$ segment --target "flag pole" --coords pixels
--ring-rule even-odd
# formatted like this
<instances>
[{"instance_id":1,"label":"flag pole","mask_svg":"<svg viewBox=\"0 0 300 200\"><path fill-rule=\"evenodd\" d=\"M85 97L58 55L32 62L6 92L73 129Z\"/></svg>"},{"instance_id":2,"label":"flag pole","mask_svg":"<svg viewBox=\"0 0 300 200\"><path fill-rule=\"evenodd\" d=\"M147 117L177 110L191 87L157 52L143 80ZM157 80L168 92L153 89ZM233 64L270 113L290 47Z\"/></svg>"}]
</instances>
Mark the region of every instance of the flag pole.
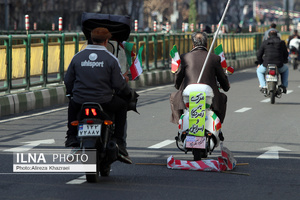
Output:
<instances>
[{"instance_id":1,"label":"flag pole","mask_svg":"<svg viewBox=\"0 0 300 200\"><path fill-rule=\"evenodd\" d=\"M203 67L199 76L197 83L199 83L203 74L205 68L209 57L211 53L213 47L216 39L219 33L220 27L221 29L221 24L222 24L228 9L229 5L231 1L232 0L228 0L227 4L224 11L220 21L219 24L219 25L215 34L209 50L204 63L203 66Z\"/></svg>"}]
</instances>

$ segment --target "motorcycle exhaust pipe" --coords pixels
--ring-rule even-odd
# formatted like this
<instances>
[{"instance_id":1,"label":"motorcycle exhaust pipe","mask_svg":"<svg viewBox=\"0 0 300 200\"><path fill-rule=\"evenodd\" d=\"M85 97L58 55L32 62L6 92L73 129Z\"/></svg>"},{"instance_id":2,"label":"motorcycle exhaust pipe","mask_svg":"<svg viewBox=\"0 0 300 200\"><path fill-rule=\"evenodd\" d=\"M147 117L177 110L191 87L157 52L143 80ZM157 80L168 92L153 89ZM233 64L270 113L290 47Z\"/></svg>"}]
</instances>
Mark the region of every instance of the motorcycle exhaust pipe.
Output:
<instances>
[{"instance_id":1,"label":"motorcycle exhaust pipe","mask_svg":"<svg viewBox=\"0 0 300 200\"><path fill-rule=\"evenodd\" d=\"M107 145L107 158L112 162L116 161L118 157L118 154L119 150L117 146L116 142L112 141L109 141Z\"/></svg>"}]
</instances>

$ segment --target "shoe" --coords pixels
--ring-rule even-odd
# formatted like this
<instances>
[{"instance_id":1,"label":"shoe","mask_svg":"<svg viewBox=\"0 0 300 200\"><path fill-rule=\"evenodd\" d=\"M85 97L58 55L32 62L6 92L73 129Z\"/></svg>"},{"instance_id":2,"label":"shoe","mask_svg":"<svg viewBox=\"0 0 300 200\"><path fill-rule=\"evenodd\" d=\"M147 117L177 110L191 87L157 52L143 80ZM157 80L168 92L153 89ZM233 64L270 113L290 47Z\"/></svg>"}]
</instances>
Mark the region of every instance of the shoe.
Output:
<instances>
[{"instance_id":1,"label":"shoe","mask_svg":"<svg viewBox=\"0 0 300 200\"><path fill-rule=\"evenodd\" d=\"M120 144L117 144L119 150L118 159L118 160L127 164L131 164L133 163L126 149L125 145L118 143Z\"/></svg>"},{"instance_id":2,"label":"shoe","mask_svg":"<svg viewBox=\"0 0 300 200\"><path fill-rule=\"evenodd\" d=\"M74 135L70 135L66 136L67 140L65 142L65 147L79 147L80 145L80 144L76 136Z\"/></svg>"},{"instance_id":3,"label":"shoe","mask_svg":"<svg viewBox=\"0 0 300 200\"><path fill-rule=\"evenodd\" d=\"M119 152L118 156L118 160L124 163L128 164L132 164L133 163L130 157L129 156L125 156L123 155Z\"/></svg>"},{"instance_id":4,"label":"shoe","mask_svg":"<svg viewBox=\"0 0 300 200\"><path fill-rule=\"evenodd\" d=\"M220 130L219 135L219 137L220 141L224 141L224 137L222 132Z\"/></svg>"},{"instance_id":5,"label":"shoe","mask_svg":"<svg viewBox=\"0 0 300 200\"><path fill-rule=\"evenodd\" d=\"M267 94L267 88L263 87L260 89L260 92L264 93L262 94Z\"/></svg>"},{"instance_id":6,"label":"shoe","mask_svg":"<svg viewBox=\"0 0 300 200\"><path fill-rule=\"evenodd\" d=\"M120 153L125 156L128 156L128 153L124 145L120 144L118 144L118 148Z\"/></svg>"},{"instance_id":7,"label":"shoe","mask_svg":"<svg viewBox=\"0 0 300 200\"><path fill-rule=\"evenodd\" d=\"M284 92L286 95L287 90L285 86L281 85L279 86L281 89L283 94Z\"/></svg>"}]
</instances>

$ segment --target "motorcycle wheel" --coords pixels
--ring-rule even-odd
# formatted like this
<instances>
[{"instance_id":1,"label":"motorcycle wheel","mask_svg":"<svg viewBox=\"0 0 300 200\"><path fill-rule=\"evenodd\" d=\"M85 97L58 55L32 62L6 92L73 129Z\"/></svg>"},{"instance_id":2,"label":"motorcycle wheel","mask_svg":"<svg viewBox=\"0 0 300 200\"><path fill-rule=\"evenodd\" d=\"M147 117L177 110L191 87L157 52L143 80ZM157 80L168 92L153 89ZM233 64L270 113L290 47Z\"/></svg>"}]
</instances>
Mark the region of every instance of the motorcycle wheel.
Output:
<instances>
[{"instance_id":1,"label":"motorcycle wheel","mask_svg":"<svg viewBox=\"0 0 300 200\"><path fill-rule=\"evenodd\" d=\"M104 177L105 177L109 176L111 168L111 165L106 163L101 163L100 166L100 175Z\"/></svg>"},{"instance_id":2,"label":"motorcycle wheel","mask_svg":"<svg viewBox=\"0 0 300 200\"><path fill-rule=\"evenodd\" d=\"M202 159L203 158L207 157L207 154L206 149L194 149L193 148L192 153L193 151L194 161L198 161Z\"/></svg>"},{"instance_id":3,"label":"motorcycle wheel","mask_svg":"<svg viewBox=\"0 0 300 200\"><path fill-rule=\"evenodd\" d=\"M296 70L297 70L297 64L298 66L296 59L293 61L293 69Z\"/></svg>"},{"instance_id":4,"label":"motorcycle wheel","mask_svg":"<svg viewBox=\"0 0 300 200\"><path fill-rule=\"evenodd\" d=\"M98 150L96 153L96 172L86 172L85 175L86 173L86 178L87 182L91 183L95 183L99 181L100 166L100 162L98 154ZM88 151L85 153L88 154Z\"/></svg>"},{"instance_id":5,"label":"motorcycle wheel","mask_svg":"<svg viewBox=\"0 0 300 200\"><path fill-rule=\"evenodd\" d=\"M270 91L270 98L271 104L274 104L275 102L275 91Z\"/></svg>"}]
</instances>

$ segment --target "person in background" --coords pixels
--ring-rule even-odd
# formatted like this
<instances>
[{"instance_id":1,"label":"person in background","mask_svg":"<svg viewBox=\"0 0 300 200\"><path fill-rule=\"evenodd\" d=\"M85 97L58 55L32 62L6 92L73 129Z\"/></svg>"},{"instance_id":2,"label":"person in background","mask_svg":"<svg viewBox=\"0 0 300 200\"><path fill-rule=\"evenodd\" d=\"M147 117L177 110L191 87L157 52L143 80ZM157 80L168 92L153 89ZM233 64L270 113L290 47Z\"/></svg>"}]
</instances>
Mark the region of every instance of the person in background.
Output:
<instances>
[{"instance_id":1,"label":"person in background","mask_svg":"<svg viewBox=\"0 0 300 200\"><path fill-rule=\"evenodd\" d=\"M287 43L287 45L288 49L290 45L290 41L296 37L298 39L300 39L300 35L299 37L298 32L297 30L294 30L292 35L289 36Z\"/></svg>"},{"instance_id":2,"label":"person in background","mask_svg":"<svg viewBox=\"0 0 300 200\"><path fill-rule=\"evenodd\" d=\"M287 48L284 41L280 39L277 35L277 31L273 30L272 29L269 33L269 38L263 42L257 54L258 65L257 68L257 75L260 85L260 90L262 93L266 93L266 82L265 78L266 68L268 64L276 64L278 68L278 70L281 75L281 79L282 85L278 86L282 88L282 92L285 93L288 86L288 75L289 73L288 66L283 64L288 62L288 53Z\"/></svg>"},{"instance_id":3,"label":"person in background","mask_svg":"<svg viewBox=\"0 0 300 200\"><path fill-rule=\"evenodd\" d=\"M182 92L189 84L193 84L197 83L198 79L204 63L205 59L208 54L207 47L207 37L206 33L202 32L196 32L192 34L193 49L189 52L180 56L181 64L175 74L175 87L178 91L171 94L170 97L170 101L172 113L171 118L171 123L178 124L181 115L185 107L182 97ZM228 91L230 87L229 82L220 62L221 60L220 56L213 54L211 54L208 60L207 64L200 82L201 83L209 85L212 89L214 93L214 96L212 104L212 109L220 119L221 123L224 121L226 112L227 102L227 96L223 93L221 93L218 86L217 81L219 82L220 86L224 91ZM221 140L225 140L224 139L221 131L219 136Z\"/></svg>"},{"instance_id":4,"label":"person in background","mask_svg":"<svg viewBox=\"0 0 300 200\"><path fill-rule=\"evenodd\" d=\"M281 36L279 32L278 32L276 28L278 26L274 23L271 23L270 28L271 29L269 29L266 31L265 31L263 39L263 41L267 40L269 37L269 32L272 31L276 31L277 33L277 37L281 38Z\"/></svg>"}]
</instances>

